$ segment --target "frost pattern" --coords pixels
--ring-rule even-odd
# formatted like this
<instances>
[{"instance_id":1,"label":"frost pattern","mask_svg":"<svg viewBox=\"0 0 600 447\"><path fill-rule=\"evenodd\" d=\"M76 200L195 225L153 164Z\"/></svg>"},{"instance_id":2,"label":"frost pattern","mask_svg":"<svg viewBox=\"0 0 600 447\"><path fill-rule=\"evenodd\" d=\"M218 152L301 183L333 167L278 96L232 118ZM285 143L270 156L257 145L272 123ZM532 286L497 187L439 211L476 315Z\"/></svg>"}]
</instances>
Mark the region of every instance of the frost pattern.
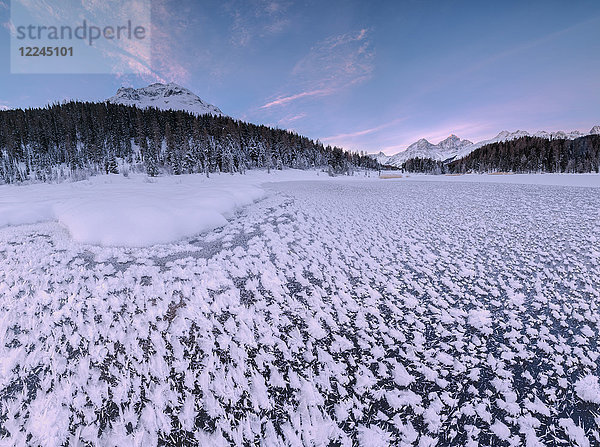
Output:
<instances>
[{"instance_id":1,"label":"frost pattern","mask_svg":"<svg viewBox=\"0 0 600 447\"><path fill-rule=\"evenodd\" d=\"M163 445L368 445L435 446L598 444L598 402L581 391L597 386L600 285L600 196L597 189L524 185L344 181L280 183L269 186L270 196L235 216L225 228L174 244L143 248L106 248L75 244L56 222L4 228L0 232L0 434L4 444Z\"/></svg>"}]
</instances>

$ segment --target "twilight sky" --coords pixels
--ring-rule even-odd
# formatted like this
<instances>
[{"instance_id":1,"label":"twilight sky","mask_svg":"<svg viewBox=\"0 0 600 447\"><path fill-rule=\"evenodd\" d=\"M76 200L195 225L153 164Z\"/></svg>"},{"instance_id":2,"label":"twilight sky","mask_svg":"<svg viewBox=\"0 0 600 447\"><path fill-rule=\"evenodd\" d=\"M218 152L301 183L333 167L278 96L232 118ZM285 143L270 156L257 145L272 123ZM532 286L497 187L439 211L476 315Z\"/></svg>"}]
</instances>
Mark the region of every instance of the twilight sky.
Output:
<instances>
[{"instance_id":1,"label":"twilight sky","mask_svg":"<svg viewBox=\"0 0 600 447\"><path fill-rule=\"evenodd\" d=\"M10 0L0 1L0 108L39 106L64 99L103 100L113 95L120 85L140 87L159 80L180 83L235 118L291 129L307 136L350 149L393 154L422 137L436 143L452 133L475 141L492 137L502 130L587 130L600 122L600 1L431 1L401 0L347 1L228 0L222 1L152 0L152 72L142 75L68 75L10 74ZM57 0L45 0L45 4L61 3Z\"/></svg>"}]
</instances>

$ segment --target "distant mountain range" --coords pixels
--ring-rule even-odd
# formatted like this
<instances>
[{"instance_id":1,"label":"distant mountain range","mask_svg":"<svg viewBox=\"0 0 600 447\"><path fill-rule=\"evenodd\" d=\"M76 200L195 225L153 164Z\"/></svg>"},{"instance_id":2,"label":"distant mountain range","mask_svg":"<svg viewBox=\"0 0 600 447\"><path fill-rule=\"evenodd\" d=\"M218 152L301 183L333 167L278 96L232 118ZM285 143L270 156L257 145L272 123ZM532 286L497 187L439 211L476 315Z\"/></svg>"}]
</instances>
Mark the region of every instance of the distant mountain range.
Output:
<instances>
[{"instance_id":1,"label":"distant mountain range","mask_svg":"<svg viewBox=\"0 0 600 447\"><path fill-rule=\"evenodd\" d=\"M406 160L416 158L428 158L439 161L447 161L456 160L464 157L480 147L493 143L512 140L526 136L531 136L548 139L575 139L583 136L595 134L600 134L600 126L595 126L587 133L583 133L579 131L564 132L560 131L554 132L540 131L533 133L521 130L518 130L513 132L503 131L491 139L481 141L474 143L465 139L461 139L453 134L437 144L433 144L425 139L421 139L411 145L405 150L391 156L389 156L381 152L372 156L380 163L397 167L401 167Z\"/></svg>"},{"instance_id":2,"label":"distant mountain range","mask_svg":"<svg viewBox=\"0 0 600 447\"><path fill-rule=\"evenodd\" d=\"M165 84L155 83L145 87L137 89L123 87L118 89L117 94L107 100L109 103L135 106L143 109L151 107L163 110L177 110L186 111L192 114L197 115L210 114L220 116L224 115L222 111L217 107L204 101L191 91L174 83Z\"/></svg>"}]
</instances>

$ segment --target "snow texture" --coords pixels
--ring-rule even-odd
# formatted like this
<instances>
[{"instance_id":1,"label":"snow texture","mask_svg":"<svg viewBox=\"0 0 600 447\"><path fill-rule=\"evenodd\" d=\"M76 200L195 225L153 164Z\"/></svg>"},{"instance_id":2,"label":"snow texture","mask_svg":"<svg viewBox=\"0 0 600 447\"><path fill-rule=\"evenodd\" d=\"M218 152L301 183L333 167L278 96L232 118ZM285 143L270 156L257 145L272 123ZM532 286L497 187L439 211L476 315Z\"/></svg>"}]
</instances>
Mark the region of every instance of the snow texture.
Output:
<instances>
[{"instance_id":1,"label":"snow texture","mask_svg":"<svg viewBox=\"0 0 600 447\"><path fill-rule=\"evenodd\" d=\"M191 445L493 446L599 445L599 404L594 398L599 370L600 288L600 196L598 188L514 184L336 179L332 181L279 182L263 186L264 199L235 213L224 227L176 243L146 247L106 247L76 243L56 220L0 228L0 442L4 445ZM106 186L84 183L72 188L92 190ZM23 213L12 220L33 221ZM11 187L16 196L31 194ZM150 192L157 185L142 184Z\"/></svg>"}]
</instances>

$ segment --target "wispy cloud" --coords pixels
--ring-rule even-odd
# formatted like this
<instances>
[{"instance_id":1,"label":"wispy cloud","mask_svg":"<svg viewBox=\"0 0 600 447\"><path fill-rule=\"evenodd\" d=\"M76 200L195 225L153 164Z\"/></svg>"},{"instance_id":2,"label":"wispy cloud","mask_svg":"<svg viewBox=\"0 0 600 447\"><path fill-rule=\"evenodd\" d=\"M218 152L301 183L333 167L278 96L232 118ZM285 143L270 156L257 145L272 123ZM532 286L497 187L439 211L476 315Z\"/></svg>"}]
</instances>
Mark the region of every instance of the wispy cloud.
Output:
<instances>
[{"instance_id":1,"label":"wispy cloud","mask_svg":"<svg viewBox=\"0 0 600 447\"><path fill-rule=\"evenodd\" d=\"M291 23L288 13L291 2L279 0L232 0L224 4L225 9L230 15L232 19L230 41L234 46L245 47L258 38L276 35L284 31Z\"/></svg>"},{"instance_id":2,"label":"wispy cloud","mask_svg":"<svg viewBox=\"0 0 600 447\"><path fill-rule=\"evenodd\" d=\"M188 82L191 76L190 68L188 59L183 58L180 54L181 43L189 30L190 24L182 17L174 11L172 4L168 4L166 0L153 0L152 5L152 53L151 58L152 73L150 76L161 82L169 81L184 84Z\"/></svg>"},{"instance_id":3,"label":"wispy cloud","mask_svg":"<svg viewBox=\"0 0 600 447\"><path fill-rule=\"evenodd\" d=\"M302 119L306 117L308 115L305 113L301 113L293 115L289 115L280 119L278 122L279 125L287 125Z\"/></svg>"},{"instance_id":4,"label":"wispy cloud","mask_svg":"<svg viewBox=\"0 0 600 447\"><path fill-rule=\"evenodd\" d=\"M134 73L141 77L158 81L164 80L152 66L152 47L150 43L153 39L154 26L151 20L150 2L146 0L129 0L126 9L111 8L111 3L99 0L88 0L82 4L87 16L97 20L104 20L110 18L118 23L124 23L128 20L136 20L146 27L149 35L146 40L124 40L108 42L102 42L103 45L98 48L107 60L112 61L112 71L119 77L123 77L125 73Z\"/></svg>"},{"instance_id":5,"label":"wispy cloud","mask_svg":"<svg viewBox=\"0 0 600 447\"><path fill-rule=\"evenodd\" d=\"M74 2L48 2L44 0L21 0L22 5L41 23L47 23L49 18L59 23L80 23L84 18L90 23L104 24L111 23L124 23L128 20L137 20L147 27L149 38L145 40L125 39L99 42L95 45L99 53L99 57L103 57L112 68L114 74L121 78L128 78L132 73L147 82L175 82L183 84L189 83L193 66L208 57L202 49L197 50L191 59L180 43L189 38L189 33L193 26L190 16L185 14L185 9L173 7L169 0L128 0L125 8L122 3L115 7L116 1L96 0L81 1L77 8L70 7ZM9 21L1 25L10 32L14 32L14 26Z\"/></svg>"},{"instance_id":6,"label":"wispy cloud","mask_svg":"<svg viewBox=\"0 0 600 447\"><path fill-rule=\"evenodd\" d=\"M295 92L281 94L265 103L260 109L266 109L276 106L283 106L303 98L332 95L342 90L370 79L373 73L373 65L374 53L369 38L367 29L362 29L355 32L332 36L314 45L309 52L296 63L290 75L290 84L296 85ZM302 88L299 93L297 85Z\"/></svg>"},{"instance_id":7,"label":"wispy cloud","mask_svg":"<svg viewBox=\"0 0 600 447\"><path fill-rule=\"evenodd\" d=\"M283 105L302 98L314 96L324 96L332 93L332 89L320 89L318 90L306 91L287 96L281 96L266 104L260 107L262 109L267 109L272 107L277 106Z\"/></svg>"},{"instance_id":8,"label":"wispy cloud","mask_svg":"<svg viewBox=\"0 0 600 447\"><path fill-rule=\"evenodd\" d=\"M50 2L43 0L20 0L20 7L27 9L32 16L40 19L49 17L58 20L63 12L70 14L72 14L72 11L69 11L68 8L61 8L61 6L57 4L50 4Z\"/></svg>"},{"instance_id":9,"label":"wispy cloud","mask_svg":"<svg viewBox=\"0 0 600 447\"><path fill-rule=\"evenodd\" d=\"M292 73L299 81L331 88L339 88L359 83L372 77L374 52L372 48L367 29L362 29L357 32L330 37L314 46L306 56L296 63Z\"/></svg>"},{"instance_id":10,"label":"wispy cloud","mask_svg":"<svg viewBox=\"0 0 600 447\"><path fill-rule=\"evenodd\" d=\"M129 42L123 47L121 53L113 54L123 66L136 73L138 77L147 82L174 82L184 84L190 83L193 63L203 60L206 56L200 49L196 52L194 60L184 53L180 42L185 40L193 25L183 10L176 9L166 0L152 0L152 19L150 36L152 43L150 54L144 54L139 51L139 43L134 41ZM116 73L121 78L126 80L130 77L124 73Z\"/></svg>"},{"instance_id":11,"label":"wispy cloud","mask_svg":"<svg viewBox=\"0 0 600 447\"><path fill-rule=\"evenodd\" d=\"M147 0L130 0L123 2L100 0L49 2L45 0L20 0L19 5L20 11L25 12L41 25L61 26L67 24L73 26L80 25L84 19L90 25L101 26L123 24L130 20L139 25L146 27L150 35L147 39L103 39L95 41L93 47L97 53L90 53L82 63L82 67L95 66L102 70L109 70L118 75L125 73L133 72L149 76L156 79L160 77L152 67L150 42L151 36L151 2ZM14 34L14 26L10 21L2 25ZM152 3L160 4L159 0ZM75 65L72 70L77 70ZM103 62L95 65L99 61Z\"/></svg>"},{"instance_id":12,"label":"wispy cloud","mask_svg":"<svg viewBox=\"0 0 600 447\"><path fill-rule=\"evenodd\" d=\"M350 140L359 137L376 133L380 131L388 128L401 122L405 120L405 118L400 118L394 120L375 127L370 128L354 132L340 134L328 137L322 138L322 141L327 142L331 141Z\"/></svg>"},{"instance_id":13,"label":"wispy cloud","mask_svg":"<svg viewBox=\"0 0 600 447\"><path fill-rule=\"evenodd\" d=\"M174 82L189 86L198 71L210 77L211 82L219 80L231 69L227 59L223 53L223 41L220 39L217 46L211 44L210 37L203 33L202 21L208 17L194 10L195 6L190 9L183 7L174 7L172 0L152 0L152 63L153 75L160 81ZM207 39L205 40L192 41L192 36L196 39Z\"/></svg>"}]
</instances>

